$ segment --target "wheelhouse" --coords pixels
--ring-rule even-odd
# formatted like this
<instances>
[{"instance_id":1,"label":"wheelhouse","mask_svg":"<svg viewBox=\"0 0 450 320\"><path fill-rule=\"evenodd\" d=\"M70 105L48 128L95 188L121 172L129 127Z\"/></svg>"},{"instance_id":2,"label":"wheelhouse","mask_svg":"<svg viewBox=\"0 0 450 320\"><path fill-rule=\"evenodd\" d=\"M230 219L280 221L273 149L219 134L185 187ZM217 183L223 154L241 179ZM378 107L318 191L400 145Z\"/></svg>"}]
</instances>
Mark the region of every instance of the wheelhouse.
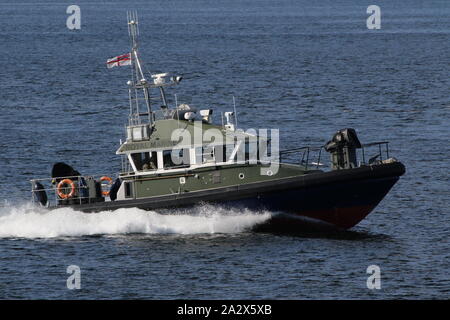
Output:
<instances>
[{"instance_id":1,"label":"wheelhouse","mask_svg":"<svg viewBox=\"0 0 450 320\"><path fill-rule=\"evenodd\" d=\"M153 133L145 140L134 140L132 136L116 150L118 154L123 156L121 176L134 175L148 175L187 171L205 167L257 163L265 149L265 139L245 132L233 131L224 127L210 125L201 121L183 120L160 120L154 122ZM179 130L182 124L182 130L190 137L196 134L201 134L201 140L196 142L196 138L178 143L167 140L175 130ZM212 141L202 134L212 129L216 135Z\"/></svg>"}]
</instances>

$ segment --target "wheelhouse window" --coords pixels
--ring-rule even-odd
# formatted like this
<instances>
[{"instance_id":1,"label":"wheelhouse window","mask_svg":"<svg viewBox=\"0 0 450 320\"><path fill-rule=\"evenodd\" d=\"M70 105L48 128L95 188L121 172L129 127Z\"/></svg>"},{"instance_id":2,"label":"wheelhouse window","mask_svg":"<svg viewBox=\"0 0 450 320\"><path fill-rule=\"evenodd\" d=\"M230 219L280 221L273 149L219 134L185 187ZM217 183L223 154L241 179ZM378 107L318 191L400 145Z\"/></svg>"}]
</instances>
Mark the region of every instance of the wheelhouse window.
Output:
<instances>
[{"instance_id":1,"label":"wheelhouse window","mask_svg":"<svg viewBox=\"0 0 450 320\"><path fill-rule=\"evenodd\" d=\"M258 146L257 141L247 141L245 144L245 161L248 163L252 164L256 164L257 163L259 159L258 154Z\"/></svg>"},{"instance_id":2,"label":"wheelhouse window","mask_svg":"<svg viewBox=\"0 0 450 320\"><path fill-rule=\"evenodd\" d=\"M135 153L131 154L131 157L134 164L137 170L140 171L156 170L158 168L157 153L158 152L143 152L141 153Z\"/></svg>"},{"instance_id":3,"label":"wheelhouse window","mask_svg":"<svg viewBox=\"0 0 450 320\"><path fill-rule=\"evenodd\" d=\"M216 155L215 157L216 152L216 148L214 147L197 147L196 149L195 147L196 160L196 164L198 164L211 163L216 162Z\"/></svg>"},{"instance_id":4,"label":"wheelhouse window","mask_svg":"<svg viewBox=\"0 0 450 320\"><path fill-rule=\"evenodd\" d=\"M133 196L133 189L132 182L125 182L124 186L125 188L125 198L132 198Z\"/></svg>"},{"instance_id":5,"label":"wheelhouse window","mask_svg":"<svg viewBox=\"0 0 450 320\"><path fill-rule=\"evenodd\" d=\"M227 148L227 158L235 162L241 163L243 162L247 163L254 164L258 162L258 147L257 142L246 139L245 142L243 141L234 145L234 148Z\"/></svg>"},{"instance_id":6,"label":"wheelhouse window","mask_svg":"<svg viewBox=\"0 0 450 320\"><path fill-rule=\"evenodd\" d=\"M164 169L177 168L182 168L189 167L190 163L190 156L189 149L185 148L181 149L165 150L163 152L163 157Z\"/></svg>"},{"instance_id":7,"label":"wheelhouse window","mask_svg":"<svg viewBox=\"0 0 450 320\"><path fill-rule=\"evenodd\" d=\"M213 146L199 147L195 148L196 164L217 163L227 162L230 158L234 151L235 145L231 144L226 145L217 145ZM236 162L237 155L236 157L236 153L232 160Z\"/></svg>"},{"instance_id":8,"label":"wheelhouse window","mask_svg":"<svg viewBox=\"0 0 450 320\"><path fill-rule=\"evenodd\" d=\"M214 146L214 153L215 161L219 163L228 161L226 156L227 155L226 150L226 146L224 145L217 145L219 146Z\"/></svg>"}]
</instances>

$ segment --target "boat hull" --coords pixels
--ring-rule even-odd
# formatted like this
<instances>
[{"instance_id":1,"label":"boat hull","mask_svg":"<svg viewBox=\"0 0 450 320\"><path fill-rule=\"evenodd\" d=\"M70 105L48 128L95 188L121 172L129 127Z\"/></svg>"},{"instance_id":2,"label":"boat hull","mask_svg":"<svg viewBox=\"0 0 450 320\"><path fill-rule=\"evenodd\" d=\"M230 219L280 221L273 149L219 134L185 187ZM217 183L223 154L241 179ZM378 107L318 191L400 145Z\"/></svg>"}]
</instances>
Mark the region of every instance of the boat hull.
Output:
<instances>
[{"instance_id":1,"label":"boat hull","mask_svg":"<svg viewBox=\"0 0 450 320\"><path fill-rule=\"evenodd\" d=\"M225 206L247 208L254 210L265 210L288 213L295 216L310 218L343 229L348 229L354 226L367 216L385 196L405 171L405 167L399 161L394 163L369 166L326 172L316 172L277 180L231 186L192 192L178 193L167 195L147 198L76 205L71 205L74 209L86 212L95 212L120 208L135 207L147 210L152 210L164 208L174 208L195 206L201 203L217 203ZM163 211L170 213L170 209Z\"/></svg>"},{"instance_id":2,"label":"boat hull","mask_svg":"<svg viewBox=\"0 0 450 320\"><path fill-rule=\"evenodd\" d=\"M378 204L382 200L392 187L398 181L398 177L389 177L391 178L371 179L365 180L333 183L306 188L299 188L260 196L253 205L249 204L246 206L253 207L258 206L267 210L284 212L293 215L303 216L324 222L343 229L348 229L356 225L368 215Z\"/></svg>"}]
</instances>

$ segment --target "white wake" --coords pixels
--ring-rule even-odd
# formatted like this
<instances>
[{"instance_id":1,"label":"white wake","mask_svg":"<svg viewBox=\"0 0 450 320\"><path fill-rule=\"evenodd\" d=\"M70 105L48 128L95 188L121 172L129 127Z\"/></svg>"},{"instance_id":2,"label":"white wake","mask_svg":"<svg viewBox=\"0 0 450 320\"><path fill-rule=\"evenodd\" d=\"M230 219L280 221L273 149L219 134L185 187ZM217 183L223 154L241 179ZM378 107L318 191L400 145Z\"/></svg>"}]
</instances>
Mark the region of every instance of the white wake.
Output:
<instances>
[{"instance_id":1,"label":"white wake","mask_svg":"<svg viewBox=\"0 0 450 320\"><path fill-rule=\"evenodd\" d=\"M69 208L61 208L50 211L46 209L34 207L30 204L16 206L6 206L0 209L0 238L38 238L71 237L91 235L111 235L136 233L147 234L201 234L224 233L238 233L243 232L267 220L272 216L269 212L257 212L242 210L232 210L210 205L199 206L188 211L174 211L169 214L162 214L152 211L146 211L135 208L119 209L115 211L105 211L97 213L82 213Z\"/></svg>"}]
</instances>

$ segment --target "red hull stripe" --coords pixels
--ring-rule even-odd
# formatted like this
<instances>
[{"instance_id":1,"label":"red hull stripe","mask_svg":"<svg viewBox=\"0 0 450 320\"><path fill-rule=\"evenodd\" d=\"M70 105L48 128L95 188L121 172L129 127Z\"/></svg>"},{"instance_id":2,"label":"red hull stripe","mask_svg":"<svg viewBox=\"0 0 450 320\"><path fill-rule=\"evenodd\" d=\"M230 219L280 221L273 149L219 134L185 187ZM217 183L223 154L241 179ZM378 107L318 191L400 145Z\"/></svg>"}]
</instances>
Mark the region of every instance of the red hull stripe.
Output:
<instances>
[{"instance_id":1,"label":"red hull stripe","mask_svg":"<svg viewBox=\"0 0 450 320\"><path fill-rule=\"evenodd\" d=\"M336 226L344 229L348 229L356 225L362 220L372 211L375 206L373 205L365 205L361 206L344 207L329 209L321 210L317 210L298 212L296 214L316 219L332 224Z\"/></svg>"}]
</instances>

